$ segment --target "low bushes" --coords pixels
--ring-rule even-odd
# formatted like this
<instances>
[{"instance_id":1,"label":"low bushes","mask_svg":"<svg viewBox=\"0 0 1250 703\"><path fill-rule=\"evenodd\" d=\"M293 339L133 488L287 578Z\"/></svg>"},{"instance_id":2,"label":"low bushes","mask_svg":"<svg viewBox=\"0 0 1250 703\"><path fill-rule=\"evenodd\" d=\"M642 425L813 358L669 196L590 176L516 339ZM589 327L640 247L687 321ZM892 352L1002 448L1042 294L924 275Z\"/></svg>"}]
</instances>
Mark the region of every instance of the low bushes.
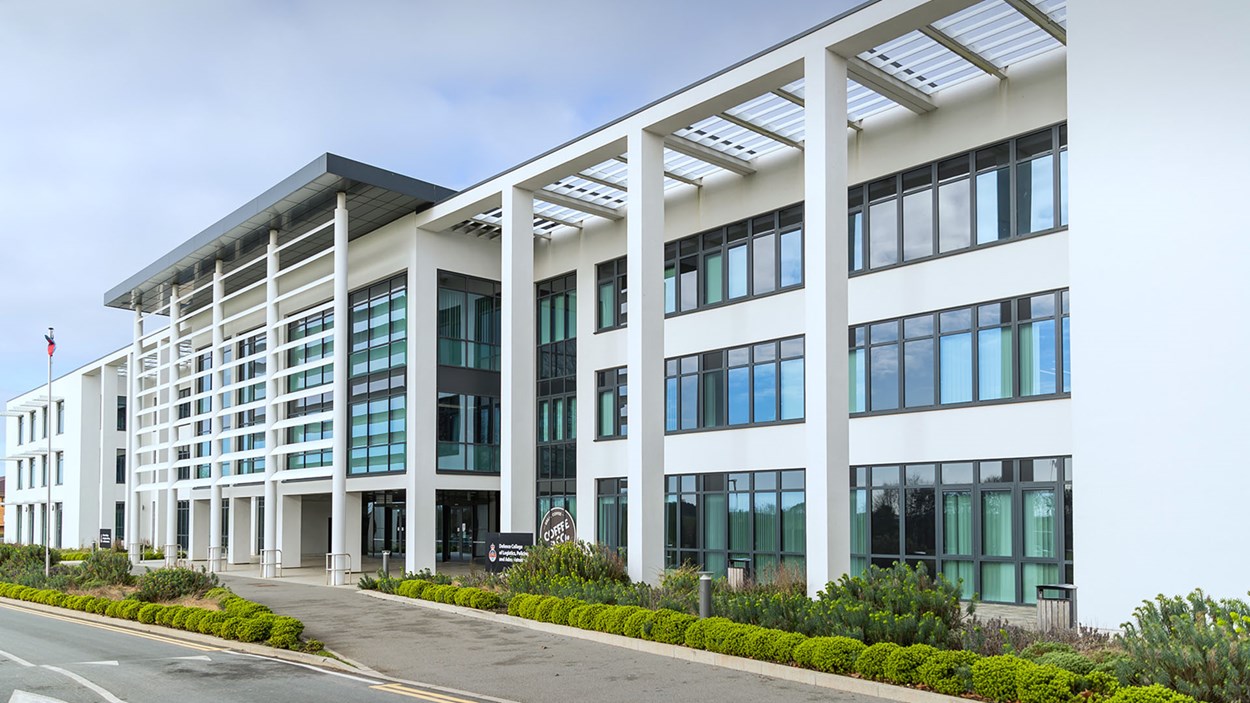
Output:
<instances>
[{"instance_id":1,"label":"low bushes","mask_svg":"<svg viewBox=\"0 0 1250 703\"><path fill-rule=\"evenodd\" d=\"M460 587L448 584L438 584L422 579L403 580L395 588L395 594L406 597L432 601L484 610L496 610L502 603L499 595L493 592L471 587Z\"/></svg>"},{"instance_id":2,"label":"low bushes","mask_svg":"<svg viewBox=\"0 0 1250 703\"><path fill-rule=\"evenodd\" d=\"M49 589L38 589L13 583L0 583L0 597L62 607L150 624L154 624L243 642L264 643L274 647L314 653L324 648L317 640L300 641L304 626L298 619L274 615L268 607L237 596L225 588L212 588L204 596L217 601L222 610L144 602L132 598L118 600L82 595L72 595Z\"/></svg>"},{"instance_id":3,"label":"low bushes","mask_svg":"<svg viewBox=\"0 0 1250 703\"><path fill-rule=\"evenodd\" d=\"M183 597L199 597L218 586L218 577L202 567L198 570L183 568L164 568L148 571L137 579L138 589L129 597L146 602L168 601ZM124 563L126 555L119 555ZM125 562L126 568L129 569L129 563ZM103 555L109 552L98 552Z\"/></svg>"}]
</instances>

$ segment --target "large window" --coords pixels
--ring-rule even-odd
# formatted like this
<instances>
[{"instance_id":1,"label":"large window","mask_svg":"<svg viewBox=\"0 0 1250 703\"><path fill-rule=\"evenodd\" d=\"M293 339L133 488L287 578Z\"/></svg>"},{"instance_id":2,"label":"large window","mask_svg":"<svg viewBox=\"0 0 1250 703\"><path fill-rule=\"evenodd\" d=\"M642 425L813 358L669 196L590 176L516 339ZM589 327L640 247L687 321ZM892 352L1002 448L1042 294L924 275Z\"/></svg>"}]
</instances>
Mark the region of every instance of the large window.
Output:
<instances>
[{"instance_id":1,"label":"large window","mask_svg":"<svg viewBox=\"0 0 1250 703\"><path fill-rule=\"evenodd\" d=\"M577 302L575 273L570 273L536 284L536 301L538 322L537 415L537 520L553 507L563 507L576 517L576 410L577 406L576 385L576 320Z\"/></svg>"},{"instance_id":2,"label":"large window","mask_svg":"<svg viewBox=\"0 0 1250 703\"><path fill-rule=\"evenodd\" d=\"M55 485L64 485L64 479L65 461L64 452L55 452Z\"/></svg>"},{"instance_id":3,"label":"large window","mask_svg":"<svg viewBox=\"0 0 1250 703\"><path fill-rule=\"evenodd\" d=\"M494 397L474 396L440 392L438 400L438 418L437 469L441 472L454 472L463 471L485 473L498 473L500 469L500 400Z\"/></svg>"},{"instance_id":4,"label":"large window","mask_svg":"<svg viewBox=\"0 0 1250 703\"><path fill-rule=\"evenodd\" d=\"M1070 393L1069 293L1063 290L861 325L851 328L849 336L849 404L851 413L879 412L1035 397L1050 397Z\"/></svg>"},{"instance_id":5,"label":"large window","mask_svg":"<svg viewBox=\"0 0 1250 703\"><path fill-rule=\"evenodd\" d=\"M801 421L804 417L804 337L794 337L670 359L666 363L666 431L673 432L781 422Z\"/></svg>"},{"instance_id":6,"label":"large window","mask_svg":"<svg viewBox=\"0 0 1250 703\"><path fill-rule=\"evenodd\" d=\"M60 435L65 432L65 406L64 401L57 401L55 405L56 419L56 434Z\"/></svg>"},{"instance_id":7,"label":"large window","mask_svg":"<svg viewBox=\"0 0 1250 703\"><path fill-rule=\"evenodd\" d=\"M24 433L25 435L25 417L20 415L17 418L17 444L21 446L25 441Z\"/></svg>"},{"instance_id":8,"label":"large window","mask_svg":"<svg viewBox=\"0 0 1250 703\"><path fill-rule=\"evenodd\" d=\"M127 401L125 395L117 396L116 417L116 429L119 431L125 431L127 426ZM33 426L32 433L33 435Z\"/></svg>"},{"instance_id":9,"label":"large window","mask_svg":"<svg viewBox=\"0 0 1250 703\"><path fill-rule=\"evenodd\" d=\"M848 194L849 269L854 272L888 267L1067 226L1067 125L1058 125L1032 134L959 155L851 188Z\"/></svg>"},{"instance_id":10,"label":"large window","mask_svg":"<svg viewBox=\"0 0 1250 703\"><path fill-rule=\"evenodd\" d=\"M665 252L665 310L667 314L677 314L738 301L803 286L803 205L796 205L666 244Z\"/></svg>"},{"instance_id":11,"label":"large window","mask_svg":"<svg viewBox=\"0 0 1250 703\"><path fill-rule=\"evenodd\" d=\"M405 471L406 465L406 293L406 273L351 293L351 348L349 352L349 404L347 421L350 428L348 473L354 475Z\"/></svg>"},{"instance_id":12,"label":"large window","mask_svg":"<svg viewBox=\"0 0 1250 703\"><path fill-rule=\"evenodd\" d=\"M626 366L596 372L597 399L596 414L597 414L596 435L598 439L625 438L628 432L628 422L627 401L628 395Z\"/></svg>"},{"instance_id":13,"label":"large window","mask_svg":"<svg viewBox=\"0 0 1250 703\"><path fill-rule=\"evenodd\" d=\"M620 258L599 264L597 268L597 294L596 330L614 329L625 326L627 322L627 282L626 257Z\"/></svg>"},{"instance_id":14,"label":"large window","mask_svg":"<svg viewBox=\"0 0 1250 703\"><path fill-rule=\"evenodd\" d=\"M126 483L127 464L126 459L126 451L123 449L116 450L115 479L115 483L120 485Z\"/></svg>"},{"instance_id":15,"label":"large window","mask_svg":"<svg viewBox=\"0 0 1250 703\"><path fill-rule=\"evenodd\" d=\"M898 560L946 575L952 582L961 580L965 599L976 595L988 602L1034 603L1037 585L1072 581L1071 457L1059 457L857 467L851 470L851 532L852 574L862 572L870 563L885 567Z\"/></svg>"},{"instance_id":16,"label":"large window","mask_svg":"<svg viewBox=\"0 0 1250 703\"><path fill-rule=\"evenodd\" d=\"M501 287L498 282L447 272L440 270L438 296L438 364L494 371L499 371L501 328Z\"/></svg>"},{"instance_id":17,"label":"large window","mask_svg":"<svg viewBox=\"0 0 1250 703\"><path fill-rule=\"evenodd\" d=\"M596 539L599 543L624 552L628 544L628 519L627 478L611 478L597 480L596 507L597 522Z\"/></svg>"},{"instance_id":18,"label":"large window","mask_svg":"<svg viewBox=\"0 0 1250 703\"><path fill-rule=\"evenodd\" d=\"M333 382L333 335L334 319L332 310L323 310L306 315L286 325L288 341L306 340L303 343L288 349L286 363L288 370L311 363L310 367L287 375L287 392L294 393L327 386ZM333 421L312 422L287 428L285 439L286 445L315 442L324 442L333 438ZM332 392L326 392L304 395L287 403L287 419L323 413L332 408ZM292 470L332 466L332 449L327 445L320 448L286 454L286 468Z\"/></svg>"},{"instance_id":19,"label":"large window","mask_svg":"<svg viewBox=\"0 0 1250 703\"><path fill-rule=\"evenodd\" d=\"M114 539L118 542L124 544L125 534L125 501L116 501L115 506Z\"/></svg>"}]
</instances>

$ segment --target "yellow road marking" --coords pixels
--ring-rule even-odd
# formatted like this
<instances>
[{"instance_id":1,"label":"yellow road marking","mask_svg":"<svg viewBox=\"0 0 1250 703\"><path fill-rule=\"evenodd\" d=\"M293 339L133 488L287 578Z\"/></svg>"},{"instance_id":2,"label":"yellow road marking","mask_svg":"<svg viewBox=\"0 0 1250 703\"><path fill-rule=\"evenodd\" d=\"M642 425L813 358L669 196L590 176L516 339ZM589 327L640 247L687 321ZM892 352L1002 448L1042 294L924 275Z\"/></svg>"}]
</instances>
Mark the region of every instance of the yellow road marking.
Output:
<instances>
[{"instance_id":1,"label":"yellow road marking","mask_svg":"<svg viewBox=\"0 0 1250 703\"><path fill-rule=\"evenodd\" d=\"M7 604L0 604L0 607L73 623L161 642L206 652L219 651L223 648L201 645L175 639L106 624L93 622L42 611L24 608Z\"/></svg>"},{"instance_id":2,"label":"yellow road marking","mask_svg":"<svg viewBox=\"0 0 1250 703\"><path fill-rule=\"evenodd\" d=\"M447 695L431 691L415 689L396 683L373 686L369 687L371 688L384 691L437 703L474 703L466 699Z\"/></svg>"}]
</instances>

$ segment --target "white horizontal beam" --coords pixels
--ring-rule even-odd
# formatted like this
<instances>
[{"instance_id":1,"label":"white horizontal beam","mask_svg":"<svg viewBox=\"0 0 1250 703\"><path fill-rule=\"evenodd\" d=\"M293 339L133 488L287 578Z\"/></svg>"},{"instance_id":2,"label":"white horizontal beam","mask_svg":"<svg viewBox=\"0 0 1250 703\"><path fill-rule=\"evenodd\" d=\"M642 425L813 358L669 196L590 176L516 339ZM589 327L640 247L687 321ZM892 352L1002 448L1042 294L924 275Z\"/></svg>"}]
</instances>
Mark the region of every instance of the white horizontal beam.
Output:
<instances>
[{"instance_id":1,"label":"white horizontal beam","mask_svg":"<svg viewBox=\"0 0 1250 703\"><path fill-rule=\"evenodd\" d=\"M802 143L780 134L772 130L726 112L721 112L718 116L726 121L755 133L766 137L772 140L793 148L799 149L803 149Z\"/></svg>"},{"instance_id":2,"label":"white horizontal beam","mask_svg":"<svg viewBox=\"0 0 1250 703\"><path fill-rule=\"evenodd\" d=\"M674 135L669 135L664 138L664 146L676 152L743 176L754 174L755 170L748 161L714 149L682 137Z\"/></svg>"},{"instance_id":3,"label":"white horizontal beam","mask_svg":"<svg viewBox=\"0 0 1250 703\"><path fill-rule=\"evenodd\" d=\"M685 184L697 187L702 187L701 179L694 179L679 175L667 170L664 173L665 177L678 181ZM615 161L628 164L627 156L620 156L613 157Z\"/></svg>"},{"instance_id":4,"label":"white horizontal beam","mask_svg":"<svg viewBox=\"0 0 1250 703\"><path fill-rule=\"evenodd\" d=\"M797 105L805 108L805 102L804 98L782 88L778 88L771 91L772 93ZM858 122L847 120L847 127L857 132L862 131L862 125Z\"/></svg>"},{"instance_id":5,"label":"white horizontal beam","mask_svg":"<svg viewBox=\"0 0 1250 703\"><path fill-rule=\"evenodd\" d=\"M1029 20L1049 34L1058 41L1066 46L1066 29L1052 19L1038 7L1028 0L1005 0L1006 3Z\"/></svg>"},{"instance_id":6,"label":"white horizontal beam","mask_svg":"<svg viewBox=\"0 0 1250 703\"><path fill-rule=\"evenodd\" d=\"M546 202L615 221L624 220L624 214L616 209L587 201L557 192L545 189L534 191L534 200ZM543 217L540 213L538 217Z\"/></svg>"},{"instance_id":7,"label":"white horizontal beam","mask_svg":"<svg viewBox=\"0 0 1250 703\"><path fill-rule=\"evenodd\" d=\"M1006 80L1006 75L999 69L982 56L935 27L928 25L917 30L923 34L975 66L984 72L1001 80Z\"/></svg>"},{"instance_id":8,"label":"white horizontal beam","mask_svg":"<svg viewBox=\"0 0 1250 703\"><path fill-rule=\"evenodd\" d=\"M847 73L851 79L869 89L918 114L934 111L937 107L927 95L901 80L857 57L847 59Z\"/></svg>"},{"instance_id":9,"label":"white horizontal beam","mask_svg":"<svg viewBox=\"0 0 1250 703\"><path fill-rule=\"evenodd\" d=\"M578 172L569 177L574 178L578 178L623 192L627 192L627 185L624 183L617 183L592 175L582 172Z\"/></svg>"}]
</instances>

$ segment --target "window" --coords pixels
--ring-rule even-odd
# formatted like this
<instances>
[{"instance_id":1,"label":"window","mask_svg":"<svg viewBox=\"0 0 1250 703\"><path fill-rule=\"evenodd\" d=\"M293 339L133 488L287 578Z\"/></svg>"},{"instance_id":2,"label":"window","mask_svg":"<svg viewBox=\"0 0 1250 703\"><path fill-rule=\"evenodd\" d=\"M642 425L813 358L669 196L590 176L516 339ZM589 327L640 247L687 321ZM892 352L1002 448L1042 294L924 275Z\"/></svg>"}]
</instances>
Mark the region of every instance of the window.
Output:
<instances>
[{"instance_id":1,"label":"window","mask_svg":"<svg viewBox=\"0 0 1250 703\"><path fill-rule=\"evenodd\" d=\"M778 422L801 421L804 417L804 337L795 337L666 360L666 430L670 432Z\"/></svg>"},{"instance_id":2,"label":"window","mask_svg":"<svg viewBox=\"0 0 1250 703\"><path fill-rule=\"evenodd\" d=\"M308 364L313 364L312 368L296 371L287 376L287 392L293 392L328 384L333 382L333 344L332 332L334 323L332 310L322 310L308 315L287 325L287 337L289 341L308 340L301 344L290 348L287 352L286 364L289 370Z\"/></svg>"},{"instance_id":3,"label":"window","mask_svg":"<svg viewBox=\"0 0 1250 703\"><path fill-rule=\"evenodd\" d=\"M848 264L851 272L883 268L1067 226L1067 125L1060 125L936 162L848 189Z\"/></svg>"},{"instance_id":4,"label":"window","mask_svg":"<svg viewBox=\"0 0 1250 703\"><path fill-rule=\"evenodd\" d=\"M17 418L17 444L20 445L25 442L24 434L25 422L25 417L19 415Z\"/></svg>"},{"instance_id":5,"label":"window","mask_svg":"<svg viewBox=\"0 0 1250 703\"><path fill-rule=\"evenodd\" d=\"M56 434L60 435L65 432L65 405L63 400L61 401L57 401L55 406L56 418Z\"/></svg>"},{"instance_id":6,"label":"window","mask_svg":"<svg viewBox=\"0 0 1250 703\"><path fill-rule=\"evenodd\" d=\"M862 572L870 563L885 567L898 560L947 576L952 582L961 581L965 599L978 593L984 601L1033 604L1036 585L1072 581L1071 457L1039 458L857 467L851 469L851 529L852 575Z\"/></svg>"},{"instance_id":7,"label":"window","mask_svg":"<svg viewBox=\"0 0 1250 703\"><path fill-rule=\"evenodd\" d=\"M286 445L326 440L331 439L333 435L332 430L333 423L329 421L323 421L294 426L287 429L286 434ZM291 453L287 455L287 469L300 469L332 466L332 448L327 447L322 449Z\"/></svg>"},{"instance_id":8,"label":"window","mask_svg":"<svg viewBox=\"0 0 1250 703\"><path fill-rule=\"evenodd\" d=\"M55 485L64 485L64 469L65 467L64 452L56 452L55 457Z\"/></svg>"},{"instance_id":9,"label":"window","mask_svg":"<svg viewBox=\"0 0 1250 703\"><path fill-rule=\"evenodd\" d=\"M126 396L117 396L116 427L117 431L125 431L127 428L127 401Z\"/></svg>"},{"instance_id":10,"label":"window","mask_svg":"<svg viewBox=\"0 0 1250 703\"><path fill-rule=\"evenodd\" d=\"M124 544L125 534L125 501L116 501L115 506L114 537L117 542Z\"/></svg>"},{"instance_id":11,"label":"window","mask_svg":"<svg viewBox=\"0 0 1250 703\"><path fill-rule=\"evenodd\" d=\"M40 465L41 471L40 486L44 487L48 486L49 476L49 458L47 454L45 454L40 457L41 460ZM33 485L33 479L32 481L32 487Z\"/></svg>"},{"instance_id":12,"label":"window","mask_svg":"<svg viewBox=\"0 0 1250 703\"><path fill-rule=\"evenodd\" d=\"M17 462L17 489L20 490L24 488L24 469L25 465L23 460L19 459Z\"/></svg>"},{"instance_id":13,"label":"window","mask_svg":"<svg viewBox=\"0 0 1250 703\"><path fill-rule=\"evenodd\" d=\"M502 305L501 285L497 282L448 272L440 271L438 297L438 364L499 372Z\"/></svg>"},{"instance_id":14,"label":"window","mask_svg":"<svg viewBox=\"0 0 1250 703\"><path fill-rule=\"evenodd\" d=\"M348 424L350 429L348 474L354 475L404 471L406 467L406 273L351 293L351 348L349 352L349 393Z\"/></svg>"},{"instance_id":15,"label":"window","mask_svg":"<svg viewBox=\"0 0 1250 703\"><path fill-rule=\"evenodd\" d=\"M116 450L115 479L115 483L120 485L126 483L127 466L126 457L126 451L122 449Z\"/></svg>"},{"instance_id":16,"label":"window","mask_svg":"<svg viewBox=\"0 0 1250 703\"><path fill-rule=\"evenodd\" d=\"M596 372L598 403L596 407L597 417L597 437L601 439L610 438L622 438L627 436L628 423L627 408L627 367L615 368Z\"/></svg>"},{"instance_id":17,"label":"window","mask_svg":"<svg viewBox=\"0 0 1250 703\"><path fill-rule=\"evenodd\" d=\"M536 303L538 322L538 371L536 407L537 419L537 447L536 522L552 507L563 507L576 518L576 441L577 432L576 357L577 282L575 273L568 273L536 284Z\"/></svg>"},{"instance_id":18,"label":"window","mask_svg":"<svg viewBox=\"0 0 1250 703\"><path fill-rule=\"evenodd\" d=\"M62 548L63 524L63 510L61 502L56 502L53 506L55 525L52 542L51 546L55 548Z\"/></svg>"},{"instance_id":19,"label":"window","mask_svg":"<svg viewBox=\"0 0 1250 703\"><path fill-rule=\"evenodd\" d=\"M500 398L464 395L440 392L438 400L438 419L437 468L439 472L462 471L488 473L498 473L500 469Z\"/></svg>"},{"instance_id":20,"label":"window","mask_svg":"<svg viewBox=\"0 0 1250 703\"><path fill-rule=\"evenodd\" d=\"M1049 397L1070 393L1068 291L1056 291L852 327L849 336L850 413L884 412L986 401L996 401L1035 397Z\"/></svg>"},{"instance_id":21,"label":"window","mask_svg":"<svg viewBox=\"0 0 1250 703\"><path fill-rule=\"evenodd\" d=\"M665 310L667 314L677 314L800 287L803 283L803 205L796 205L666 244L665 252Z\"/></svg>"},{"instance_id":22,"label":"window","mask_svg":"<svg viewBox=\"0 0 1250 703\"><path fill-rule=\"evenodd\" d=\"M190 515L190 501L184 500L180 500L176 502L176 540L178 549L184 552L189 549Z\"/></svg>"},{"instance_id":23,"label":"window","mask_svg":"<svg viewBox=\"0 0 1250 703\"><path fill-rule=\"evenodd\" d=\"M628 544L628 490L626 478L609 478L596 481L596 513L597 517L596 534L597 542L624 553Z\"/></svg>"},{"instance_id":24,"label":"window","mask_svg":"<svg viewBox=\"0 0 1250 703\"><path fill-rule=\"evenodd\" d=\"M724 575L730 562L746 563L759 579L770 580L781 566L803 570L806 545L805 501L805 471L789 470L666 476L665 516L666 564L670 567L691 563L718 574Z\"/></svg>"},{"instance_id":25,"label":"window","mask_svg":"<svg viewBox=\"0 0 1250 703\"><path fill-rule=\"evenodd\" d=\"M599 264L597 268L597 311L596 328L600 330L613 329L625 326L627 322L627 284L626 257L620 258Z\"/></svg>"}]
</instances>

